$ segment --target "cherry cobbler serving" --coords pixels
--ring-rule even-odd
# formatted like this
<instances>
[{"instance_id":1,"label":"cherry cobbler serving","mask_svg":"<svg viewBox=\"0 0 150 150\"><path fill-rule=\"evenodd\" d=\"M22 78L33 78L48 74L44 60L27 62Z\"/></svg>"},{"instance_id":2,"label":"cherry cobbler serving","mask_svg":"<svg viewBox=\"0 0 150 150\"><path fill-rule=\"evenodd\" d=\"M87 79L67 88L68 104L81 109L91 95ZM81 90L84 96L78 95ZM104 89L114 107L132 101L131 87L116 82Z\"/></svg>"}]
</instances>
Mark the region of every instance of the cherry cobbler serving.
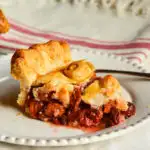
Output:
<instances>
[{"instance_id":1,"label":"cherry cobbler serving","mask_svg":"<svg viewBox=\"0 0 150 150\"><path fill-rule=\"evenodd\" d=\"M135 114L135 108L134 104L123 99L121 92L121 87L119 83L116 78L111 75L107 75L103 77L97 76L95 72L95 69L92 63L86 60L78 60L76 61L72 60L69 46L66 42L50 41L46 43L34 45L28 49L17 50L14 54L11 61L11 73L14 78L20 81L20 93L17 100L18 104L22 107L26 114L27 114L32 118L59 125L63 125L83 129L90 128L94 128L98 130L115 125L125 121L125 119L130 117Z\"/></svg>"}]
</instances>

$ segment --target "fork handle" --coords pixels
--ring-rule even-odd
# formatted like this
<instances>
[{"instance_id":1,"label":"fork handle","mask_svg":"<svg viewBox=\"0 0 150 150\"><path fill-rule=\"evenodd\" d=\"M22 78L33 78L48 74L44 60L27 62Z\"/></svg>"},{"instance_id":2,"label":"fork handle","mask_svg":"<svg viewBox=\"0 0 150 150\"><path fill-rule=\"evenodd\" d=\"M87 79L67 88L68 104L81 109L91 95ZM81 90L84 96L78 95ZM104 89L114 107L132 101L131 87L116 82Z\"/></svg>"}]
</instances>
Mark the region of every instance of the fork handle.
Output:
<instances>
[{"instance_id":1,"label":"fork handle","mask_svg":"<svg viewBox=\"0 0 150 150\"><path fill-rule=\"evenodd\" d=\"M123 74L135 76L146 78L150 79L150 73L139 72L131 71L115 70L107 69L96 69L95 72L98 73L112 73Z\"/></svg>"}]
</instances>

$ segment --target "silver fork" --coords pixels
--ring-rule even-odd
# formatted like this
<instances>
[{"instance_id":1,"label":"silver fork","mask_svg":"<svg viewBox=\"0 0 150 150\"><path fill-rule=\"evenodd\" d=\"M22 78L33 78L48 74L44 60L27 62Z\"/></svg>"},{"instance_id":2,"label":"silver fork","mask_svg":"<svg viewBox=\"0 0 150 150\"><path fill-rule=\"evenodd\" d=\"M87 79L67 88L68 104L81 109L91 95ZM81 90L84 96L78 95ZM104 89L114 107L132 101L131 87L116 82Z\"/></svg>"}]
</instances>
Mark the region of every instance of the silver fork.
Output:
<instances>
[{"instance_id":1,"label":"silver fork","mask_svg":"<svg viewBox=\"0 0 150 150\"><path fill-rule=\"evenodd\" d=\"M131 71L116 70L106 69L96 69L95 72L98 73L110 73L123 74L129 75L136 76L144 78L150 79L150 73L139 72Z\"/></svg>"}]
</instances>

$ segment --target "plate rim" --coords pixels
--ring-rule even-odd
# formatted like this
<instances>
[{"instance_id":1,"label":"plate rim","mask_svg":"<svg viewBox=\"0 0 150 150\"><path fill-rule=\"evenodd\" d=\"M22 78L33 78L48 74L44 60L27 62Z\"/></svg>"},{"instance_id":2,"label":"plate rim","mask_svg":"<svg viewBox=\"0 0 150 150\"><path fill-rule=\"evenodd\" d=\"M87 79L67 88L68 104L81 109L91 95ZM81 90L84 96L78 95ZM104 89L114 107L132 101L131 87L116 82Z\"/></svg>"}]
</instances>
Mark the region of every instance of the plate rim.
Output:
<instances>
[{"instance_id":1,"label":"plate rim","mask_svg":"<svg viewBox=\"0 0 150 150\"><path fill-rule=\"evenodd\" d=\"M67 146L78 145L96 142L97 141L101 141L110 139L116 137L120 136L126 133L126 131L130 132L131 131L148 121L150 117L150 113L147 113L144 117L128 126L117 129L118 126L112 127L111 126L112 131L108 131L101 133L99 132L95 134L96 133L91 133L84 135L80 135L68 137L52 138L33 138L19 137L11 136L3 134L0 134L0 141L3 142L20 145L33 146ZM95 55L99 55L103 56L104 55L109 58L118 59L118 61L124 62L131 65L135 68L142 72L147 72L147 69L144 68L143 64L139 64L131 61L121 56L117 56L108 52L105 52L92 49L78 48L75 47L70 50L73 51L80 52L81 50L85 52L86 53L92 53ZM9 53L9 54L0 56L0 61L3 59L8 57L9 58L11 57L13 53ZM108 129L105 129L102 131L106 130Z\"/></svg>"}]
</instances>

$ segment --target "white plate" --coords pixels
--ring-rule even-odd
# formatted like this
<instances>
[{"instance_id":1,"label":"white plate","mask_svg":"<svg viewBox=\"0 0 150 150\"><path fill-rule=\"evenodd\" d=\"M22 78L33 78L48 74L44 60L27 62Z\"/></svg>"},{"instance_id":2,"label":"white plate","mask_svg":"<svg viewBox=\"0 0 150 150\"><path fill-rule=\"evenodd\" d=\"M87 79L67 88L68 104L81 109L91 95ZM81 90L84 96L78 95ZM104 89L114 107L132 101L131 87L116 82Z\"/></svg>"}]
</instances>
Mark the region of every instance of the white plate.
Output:
<instances>
[{"instance_id":1,"label":"white plate","mask_svg":"<svg viewBox=\"0 0 150 150\"><path fill-rule=\"evenodd\" d=\"M56 127L37 120L35 120L28 118L22 114L18 115L21 111L17 108L16 101L17 95L19 90L19 86L18 82L12 79L9 73L10 71L10 61L11 55L7 55L0 58L0 103L0 116L1 120L0 127L0 141L11 143L24 145L43 146L58 146L73 145L84 144L109 139L123 134L134 129L144 122L148 118L150 111L148 107L149 103L150 91L149 93L150 85L147 81L140 79L136 77L123 76L115 75L120 81L123 87L124 96L127 100L131 100L135 101L135 103L137 110L137 115L127 120L125 124L114 127L90 134L88 134L76 129L71 129L63 127ZM72 54L74 59L81 59L85 58L93 62L96 68L104 68L119 69L140 71L144 71L144 69L135 64L132 63L123 58L110 55L96 51L87 50L83 49L73 49Z\"/></svg>"}]
</instances>

